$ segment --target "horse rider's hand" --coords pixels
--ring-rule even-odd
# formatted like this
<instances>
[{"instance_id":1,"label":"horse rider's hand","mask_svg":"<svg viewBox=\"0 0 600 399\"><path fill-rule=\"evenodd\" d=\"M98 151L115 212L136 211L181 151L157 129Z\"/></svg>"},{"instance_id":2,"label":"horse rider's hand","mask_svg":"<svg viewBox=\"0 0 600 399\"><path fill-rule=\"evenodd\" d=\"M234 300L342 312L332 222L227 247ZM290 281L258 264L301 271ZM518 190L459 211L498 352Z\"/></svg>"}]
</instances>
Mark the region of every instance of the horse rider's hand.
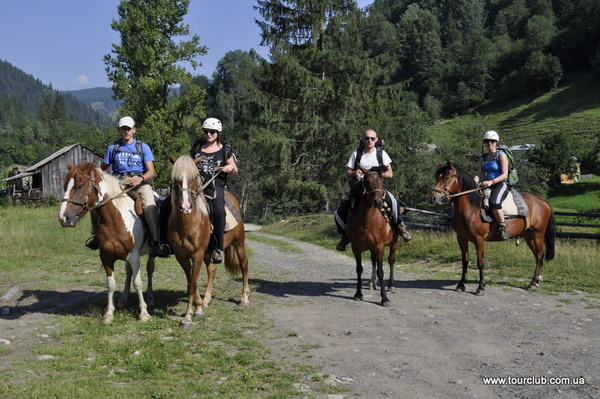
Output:
<instances>
[{"instance_id":1,"label":"horse rider's hand","mask_svg":"<svg viewBox=\"0 0 600 399\"><path fill-rule=\"evenodd\" d=\"M362 170L358 169L355 171L355 175L358 179L362 179L363 175L363 174Z\"/></svg>"},{"instance_id":2,"label":"horse rider's hand","mask_svg":"<svg viewBox=\"0 0 600 399\"><path fill-rule=\"evenodd\" d=\"M130 180L130 184L135 187L136 186L141 185L144 180L145 179L141 176L133 176Z\"/></svg>"},{"instance_id":3,"label":"horse rider's hand","mask_svg":"<svg viewBox=\"0 0 600 399\"><path fill-rule=\"evenodd\" d=\"M222 172L225 173L231 173L233 171L234 167L231 165L225 165L224 167L223 165Z\"/></svg>"}]
</instances>

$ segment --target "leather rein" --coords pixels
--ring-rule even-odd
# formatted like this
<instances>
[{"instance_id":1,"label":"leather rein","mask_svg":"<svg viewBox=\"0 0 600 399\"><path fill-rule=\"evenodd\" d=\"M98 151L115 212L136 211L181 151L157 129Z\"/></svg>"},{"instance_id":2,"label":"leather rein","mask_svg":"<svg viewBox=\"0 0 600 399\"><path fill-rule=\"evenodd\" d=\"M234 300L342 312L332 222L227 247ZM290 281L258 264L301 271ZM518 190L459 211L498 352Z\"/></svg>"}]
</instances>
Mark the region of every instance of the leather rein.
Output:
<instances>
[{"instance_id":1,"label":"leather rein","mask_svg":"<svg viewBox=\"0 0 600 399\"><path fill-rule=\"evenodd\" d=\"M442 194L444 199L449 200L453 199L453 198L474 192L483 190L488 187L479 187L460 192L453 194L450 193L449 187L454 184L458 184L458 179L456 173L452 171L452 179L448 181L444 188L440 189L434 188L431 190Z\"/></svg>"}]
</instances>

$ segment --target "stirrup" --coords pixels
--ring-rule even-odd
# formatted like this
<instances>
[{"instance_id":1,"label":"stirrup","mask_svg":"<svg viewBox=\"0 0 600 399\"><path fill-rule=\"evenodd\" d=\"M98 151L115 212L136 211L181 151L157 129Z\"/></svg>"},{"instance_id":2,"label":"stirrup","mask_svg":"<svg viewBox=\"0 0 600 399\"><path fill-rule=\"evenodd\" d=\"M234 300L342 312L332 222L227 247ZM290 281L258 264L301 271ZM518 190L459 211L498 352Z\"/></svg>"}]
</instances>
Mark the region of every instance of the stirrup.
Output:
<instances>
[{"instance_id":1,"label":"stirrup","mask_svg":"<svg viewBox=\"0 0 600 399\"><path fill-rule=\"evenodd\" d=\"M211 255L211 262L215 264L219 264L223 262L223 252L220 250L217 249L213 251Z\"/></svg>"},{"instance_id":2,"label":"stirrup","mask_svg":"<svg viewBox=\"0 0 600 399\"><path fill-rule=\"evenodd\" d=\"M500 236L502 241L505 241L510 240L510 237L507 232L506 228L506 224L505 222L503 223L499 223L499 230Z\"/></svg>"},{"instance_id":3,"label":"stirrup","mask_svg":"<svg viewBox=\"0 0 600 399\"><path fill-rule=\"evenodd\" d=\"M158 257L167 258L173 253L171 248L169 244L167 243L163 243L157 246L151 246L149 251L151 256Z\"/></svg>"},{"instance_id":4,"label":"stirrup","mask_svg":"<svg viewBox=\"0 0 600 399\"><path fill-rule=\"evenodd\" d=\"M95 236L92 236L86 241L85 246L92 250L98 250L99 248L98 242Z\"/></svg>"},{"instance_id":5,"label":"stirrup","mask_svg":"<svg viewBox=\"0 0 600 399\"><path fill-rule=\"evenodd\" d=\"M349 242L346 235L343 235L340 240L336 246L336 250L343 252L346 251L347 246Z\"/></svg>"}]
</instances>

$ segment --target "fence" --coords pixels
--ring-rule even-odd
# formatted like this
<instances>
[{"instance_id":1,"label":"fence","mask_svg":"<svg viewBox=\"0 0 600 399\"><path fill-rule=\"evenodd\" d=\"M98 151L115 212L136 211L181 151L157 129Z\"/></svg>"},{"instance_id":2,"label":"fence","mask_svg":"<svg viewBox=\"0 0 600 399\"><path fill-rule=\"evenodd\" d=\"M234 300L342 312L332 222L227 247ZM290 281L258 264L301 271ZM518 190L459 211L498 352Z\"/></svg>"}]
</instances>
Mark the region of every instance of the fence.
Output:
<instances>
[{"instance_id":1,"label":"fence","mask_svg":"<svg viewBox=\"0 0 600 399\"><path fill-rule=\"evenodd\" d=\"M404 207L409 213L403 216L406 225L427 230L439 230L446 231L451 230L451 222L453 217L452 213L453 207L450 214L444 214L408 207ZM556 225L558 226L556 236L560 238L600 239L600 234L598 231L600 224L594 224L574 222L558 222L557 220ZM579 219L583 218L588 219L600 219L600 214L587 213L554 212L554 216L561 216L561 220L565 217ZM579 229L596 229L596 232L583 232L561 231L560 227L575 227ZM416 213L420 216L415 216L410 213Z\"/></svg>"}]
</instances>

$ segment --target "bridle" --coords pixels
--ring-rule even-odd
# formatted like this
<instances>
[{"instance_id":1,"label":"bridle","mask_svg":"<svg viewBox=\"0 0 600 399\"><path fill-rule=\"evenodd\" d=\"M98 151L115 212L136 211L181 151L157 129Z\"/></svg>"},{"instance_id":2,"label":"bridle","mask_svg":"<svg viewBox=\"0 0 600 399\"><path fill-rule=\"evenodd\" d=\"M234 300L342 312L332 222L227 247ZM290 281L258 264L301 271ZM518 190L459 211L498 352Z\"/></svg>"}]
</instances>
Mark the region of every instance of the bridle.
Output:
<instances>
[{"instance_id":1,"label":"bridle","mask_svg":"<svg viewBox=\"0 0 600 399\"><path fill-rule=\"evenodd\" d=\"M87 184L87 190L85 196L83 200L75 200L68 198L64 198L60 201L74 204L81 207L83 209L81 211L76 213L76 216L81 216L93 209L98 209L102 207L106 204L114 199L119 197L135 188L135 186L129 187L123 190L118 194L112 197L110 197L101 201L97 204L92 206L88 205L88 201L92 192L93 188L97 195L99 191L96 185L96 180L92 170L91 175L80 173L80 175L86 178L91 184Z\"/></svg>"},{"instance_id":2,"label":"bridle","mask_svg":"<svg viewBox=\"0 0 600 399\"><path fill-rule=\"evenodd\" d=\"M450 187L454 184L458 184L458 179L457 174L454 170L450 169L449 170L451 174L451 179L448 180L445 186L441 189L433 188L432 191L442 193L442 200L450 200L456 197L485 189L487 187L479 187L472 189L460 192L453 194L450 193Z\"/></svg>"},{"instance_id":3,"label":"bridle","mask_svg":"<svg viewBox=\"0 0 600 399\"><path fill-rule=\"evenodd\" d=\"M369 197L373 196L378 193L382 193L382 199L385 199L386 195L386 191L384 189L380 189L376 188L369 191L365 185L365 176L372 173L376 175L376 172L369 172L361 178L361 182L363 189L363 195L365 195Z\"/></svg>"}]
</instances>

